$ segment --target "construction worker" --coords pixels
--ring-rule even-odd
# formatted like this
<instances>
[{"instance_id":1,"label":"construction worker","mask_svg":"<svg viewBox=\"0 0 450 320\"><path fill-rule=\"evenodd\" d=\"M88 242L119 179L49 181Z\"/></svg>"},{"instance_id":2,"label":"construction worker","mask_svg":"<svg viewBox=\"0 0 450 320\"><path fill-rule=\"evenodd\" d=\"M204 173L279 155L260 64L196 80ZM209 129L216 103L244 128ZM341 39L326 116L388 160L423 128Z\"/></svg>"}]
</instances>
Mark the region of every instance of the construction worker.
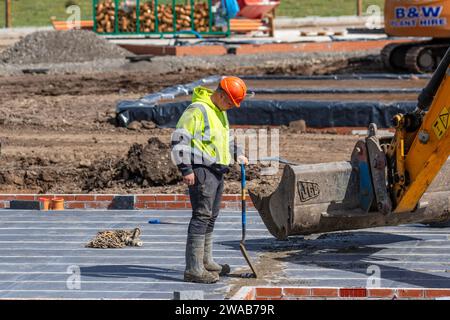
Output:
<instances>
[{"instance_id":1,"label":"construction worker","mask_svg":"<svg viewBox=\"0 0 450 320\"><path fill-rule=\"evenodd\" d=\"M182 174L184 183L188 186L192 211L192 217L190 221L186 246L186 267L183 279L188 282L207 283L216 283L219 279L219 274L224 275L230 272L230 267L226 265L220 265L214 261L212 254L213 242L212 235L215 223L219 213L224 183L223 175L228 172L232 159L241 163L248 164L248 160L242 153L240 148L234 146L234 138L230 137L229 124L226 111L234 108L238 108L245 97L247 89L244 81L236 77L223 77L216 91L203 87L194 88L192 102L184 112L179 120L172 138L172 158L177 165Z\"/></svg>"}]
</instances>

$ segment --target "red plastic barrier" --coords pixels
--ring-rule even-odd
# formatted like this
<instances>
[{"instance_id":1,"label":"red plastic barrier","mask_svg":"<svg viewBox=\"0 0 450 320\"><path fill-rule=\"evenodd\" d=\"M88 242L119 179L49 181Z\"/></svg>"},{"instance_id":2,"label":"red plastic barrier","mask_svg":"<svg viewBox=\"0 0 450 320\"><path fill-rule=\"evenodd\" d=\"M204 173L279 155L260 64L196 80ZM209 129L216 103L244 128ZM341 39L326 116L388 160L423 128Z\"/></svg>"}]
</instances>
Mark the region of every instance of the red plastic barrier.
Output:
<instances>
[{"instance_id":1,"label":"red plastic barrier","mask_svg":"<svg viewBox=\"0 0 450 320\"><path fill-rule=\"evenodd\" d=\"M260 19L266 14L272 10L280 4L280 1L256 0L238 0L238 5L239 3L240 10L238 15L250 19Z\"/></svg>"}]
</instances>

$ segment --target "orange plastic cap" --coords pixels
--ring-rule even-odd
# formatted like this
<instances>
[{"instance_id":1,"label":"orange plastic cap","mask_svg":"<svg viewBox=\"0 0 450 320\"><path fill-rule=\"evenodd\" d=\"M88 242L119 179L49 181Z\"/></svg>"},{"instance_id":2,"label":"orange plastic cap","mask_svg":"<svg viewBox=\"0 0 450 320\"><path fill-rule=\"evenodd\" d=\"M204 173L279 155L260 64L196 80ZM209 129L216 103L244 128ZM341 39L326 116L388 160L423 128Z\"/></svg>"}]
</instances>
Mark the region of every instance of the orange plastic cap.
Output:
<instances>
[{"instance_id":1,"label":"orange plastic cap","mask_svg":"<svg viewBox=\"0 0 450 320\"><path fill-rule=\"evenodd\" d=\"M243 101L245 97L247 92L247 88L246 85L243 80L237 77L231 76L229 77L225 77L221 80L220 84L221 88L225 91L236 107L240 107L241 102Z\"/></svg>"}]
</instances>

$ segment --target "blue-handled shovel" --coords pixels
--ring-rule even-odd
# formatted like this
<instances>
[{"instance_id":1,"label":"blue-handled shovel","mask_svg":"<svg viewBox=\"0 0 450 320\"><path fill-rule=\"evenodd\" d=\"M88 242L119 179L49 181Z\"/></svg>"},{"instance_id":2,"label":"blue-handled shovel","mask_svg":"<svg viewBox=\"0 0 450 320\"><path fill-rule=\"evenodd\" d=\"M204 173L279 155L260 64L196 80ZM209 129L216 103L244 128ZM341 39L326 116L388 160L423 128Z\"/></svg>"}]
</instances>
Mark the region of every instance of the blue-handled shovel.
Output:
<instances>
[{"instance_id":1,"label":"blue-handled shovel","mask_svg":"<svg viewBox=\"0 0 450 320\"><path fill-rule=\"evenodd\" d=\"M241 201L242 215L242 238L240 242L240 250L252 271L253 273L251 276L255 278L258 278L257 272L249 257L249 256L245 247L246 229L246 184L245 165L241 163L241 197L242 203Z\"/></svg>"}]
</instances>

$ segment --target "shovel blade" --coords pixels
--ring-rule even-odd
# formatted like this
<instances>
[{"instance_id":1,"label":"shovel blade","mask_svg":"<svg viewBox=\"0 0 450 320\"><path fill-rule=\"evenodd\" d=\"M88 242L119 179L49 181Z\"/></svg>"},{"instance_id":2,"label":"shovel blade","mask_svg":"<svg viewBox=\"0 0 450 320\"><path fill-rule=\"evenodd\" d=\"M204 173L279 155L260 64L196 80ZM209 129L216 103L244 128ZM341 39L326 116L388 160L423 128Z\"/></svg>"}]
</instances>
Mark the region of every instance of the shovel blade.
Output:
<instances>
[{"instance_id":1,"label":"shovel blade","mask_svg":"<svg viewBox=\"0 0 450 320\"><path fill-rule=\"evenodd\" d=\"M251 261L247 251L244 244L241 241L240 243L240 250L246 261L253 273L254 277L254 278L258 278L258 274L255 267L254 266Z\"/></svg>"}]
</instances>

